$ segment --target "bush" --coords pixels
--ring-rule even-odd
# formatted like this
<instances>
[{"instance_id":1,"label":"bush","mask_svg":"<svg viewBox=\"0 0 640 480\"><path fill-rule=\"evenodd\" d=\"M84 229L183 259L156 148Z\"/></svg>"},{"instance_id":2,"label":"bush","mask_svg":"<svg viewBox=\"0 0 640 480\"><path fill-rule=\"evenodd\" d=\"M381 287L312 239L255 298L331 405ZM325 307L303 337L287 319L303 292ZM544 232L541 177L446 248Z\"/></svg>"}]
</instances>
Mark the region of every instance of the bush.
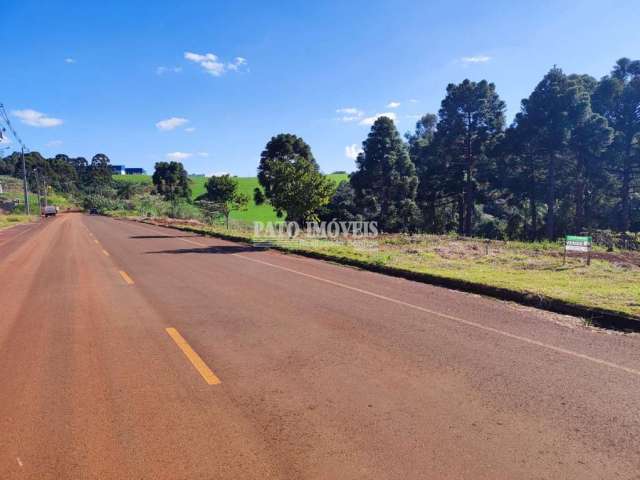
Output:
<instances>
[{"instance_id":1,"label":"bush","mask_svg":"<svg viewBox=\"0 0 640 480\"><path fill-rule=\"evenodd\" d=\"M482 238L493 239L501 240L505 238L505 223L496 218L487 214L483 214L480 219L479 223L476 229L476 234Z\"/></svg>"},{"instance_id":2,"label":"bush","mask_svg":"<svg viewBox=\"0 0 640 480\"><path fill-rule=\"evenodd\" d=\"M102 213L103 212L121 209L122 205L120 201L98 194L89 194L84 197L83 203L83 207L87 210L95 208L97 210Z\"/></svg>"}]
</instances>

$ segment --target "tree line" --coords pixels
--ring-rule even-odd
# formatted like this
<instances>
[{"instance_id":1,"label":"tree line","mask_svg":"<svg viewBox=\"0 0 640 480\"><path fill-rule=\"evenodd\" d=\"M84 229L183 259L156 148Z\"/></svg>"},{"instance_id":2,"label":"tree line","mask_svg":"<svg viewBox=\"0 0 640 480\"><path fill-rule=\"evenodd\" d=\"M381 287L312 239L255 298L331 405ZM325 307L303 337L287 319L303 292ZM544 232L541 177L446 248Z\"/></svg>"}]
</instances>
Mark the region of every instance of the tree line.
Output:
<instances>
[{"instance_id":1,"label":"tree line","mask_svg":"<svg viewBox=\"0 0 640 480\"><path fill-rule=\"evenodd\" d=\"M538 84L528 98L522 100L520 110L511 124L506 126L505 103L499 97L495 85L484 80L477 82L468 80L447 86L446 95L437 114L426 114L417 122L415 130L401 137L391 119L382 116L375 121L356 161L357 170L333 192L322 178L310 148L302 139L290 134L281 134L271 139L261 156L258 177L268 200L290 220L304 220L313 217L344 220L360 219L377 221L383 231L457 232L462 235L535 240L600 229L623 231L640 231L640 60L619 59L610 74L598 80L588 75L566 74L555 65Z\"/></svg>"},{"instance_id":2,"label":"tree line","mask_svg":"<svg viewBox=\"0 0 640 480\"><path fill-rule=\"evenodd\" d=\"M57 192L72 195L104 193L104 190L112 187L110 163L109 159L105 154L99 153L95 155L89 160L83 157L70 157L64 154L59 154L52 158L45 158L38 152L29 152L24 154L25 168L29 191L37 191L42 185L38 186L37 182L45 182ZM8 156L0 159L0 175L7 175L22 179L25 173L20 152L14 152Z\"/></svg>"},{"instance_id":3,"label":"tree line","mask_svg":"<svg viewBox=\"0 0 640 480\"><path fill-rule=\"evenodd\" d=\"M285 133L272 137L259 157L258 179L262 188L253 192L256 205L268 201L279 215L291 221L324 220L358 220L377 221L380 229L387 232L456 232L462 235L534 240L605 229L621 232L640 230L640 60L619 59L610 73L599 80L584 74L566 74L555 65L520 104L520 110L509 126L505 118L506 107L493 84L484 80L449 84L437 114L426 113L403 138L390 118L380 117L374 123L357 158L355 171L337 187L321 171L308 144L296 135ZM61 154L47 160L35 151L24 155L31 191L37 191L36 179L44 179L58 192L81 196L86 206L104 205L106 210L115 199L131 199L139 185L113 181L107 155L97 154L90 161ZM208 179L205 194L195 200L206 216L224 215L228 223L230 210L246 208L248 199L238 193L237 182L229 176ZM157 162L152 179L157 194L173 204L192 202L188 174L180 162ZM19 152L0 159L0 174L22 177L22 162Z\"/></svg>"}]
</instances>

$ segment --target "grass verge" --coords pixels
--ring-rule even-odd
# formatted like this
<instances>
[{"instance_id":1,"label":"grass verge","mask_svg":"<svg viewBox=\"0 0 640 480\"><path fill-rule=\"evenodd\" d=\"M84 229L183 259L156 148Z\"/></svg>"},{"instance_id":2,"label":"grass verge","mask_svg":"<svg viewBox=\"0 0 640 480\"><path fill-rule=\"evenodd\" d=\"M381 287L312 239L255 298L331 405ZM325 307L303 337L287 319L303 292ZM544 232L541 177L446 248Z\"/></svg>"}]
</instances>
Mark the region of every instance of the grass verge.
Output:
<instances>
[{"instance_id":1,"label":"grass verge","mask_svg":"<svg viewBox=\"0 0 640 480\"><path fill-rule=\"evenodd\" d=\"M559 245L552 243L494 242L433 235L385 235L363 246L361 241L299 240L274 244L272 248L282 251L330 261L390 275L515 302L556 312L583 317L593 325L609 328L640 331L640 257L631 256L627 262L594 259L588 267L583 258L571 257L564 263ZM140 220L145 222L241 242L253 242L251 232L244 230L229 230L190 223L169 223L155 220Z\"/></svg>"},{"instance_id":2,"label":"grass verge","mask_svg":"<svg viewBox=\"0 0 640 480\"><path fill-rule=\"evenodd\" d=\"M0 214L0 230L16 225L36 221L37 217L33 216L21 215L16 215L12 214L8 215Z\"/></svg>"}]
</instances>

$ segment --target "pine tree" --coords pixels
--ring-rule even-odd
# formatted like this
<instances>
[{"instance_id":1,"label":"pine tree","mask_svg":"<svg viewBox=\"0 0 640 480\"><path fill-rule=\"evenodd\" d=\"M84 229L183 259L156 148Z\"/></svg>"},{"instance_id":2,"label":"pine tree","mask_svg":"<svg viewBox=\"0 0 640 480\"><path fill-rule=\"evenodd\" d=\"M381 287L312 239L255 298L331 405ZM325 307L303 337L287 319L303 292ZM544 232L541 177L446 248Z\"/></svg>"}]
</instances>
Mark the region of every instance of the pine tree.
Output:
<instances>
[{"instance_id":1,"label":"pine tree","mask_svg":"<svg viewBox=\"0 0 640 480\"><path fill-rule=\"evenodd\" d=\"M441 105L436 140L441 151L446 151L450 157L452 174L455 180L452 187L459 191L459 232L471 236L474 222L476 196L479 188L478 175L479 170L489 168L487 163L491 161L487 154L494 145L503 130L505 121L504 114L506 107L496 92L495 85L484 80L477 83L467 79L458 85L448 84L447 94Z\"/></svg>"},{"instance_id":2,"label":"pine tree","mask_svg":"<svg viewBox=\"0 0 640 480\"><path fill-rule=\"evenodd\" d=\"M410 159L406 148L392 120L383 116L375 121L367 138L363 143L363 151L356 160L357 170L349 179L354 190L356 207L365 220L378 222L380 229L388 232L413 230L419 211L415 202L418 180L414 166Z\"/></svg>"},{"instance_id":3,"label":"pine tree","mask_svg":"<svg viewBox=\"0 0 640 480\"><path fill-rule=\"evenodd\" d=\"M618 59L611 74L600 81L593 95L593 109L607 119L609 124L615 131L613 143L608 150L607 155L610 167L618 179L619 187L618 206L618 228L624 231L630 230L632 221L631 208L632 196L634 189L640 182L640 153L636 147L640 134L640 60L632 61L626 58Z\"/></svg>"},{"instance_id":4,"label":"pine tree","mask_svg":"<svg viewBox=\"0 0 640 480\"><path fill-rule=\"evenodd\" d=\"M588 92L576 81L569 78L558 67L553 67L538 84L529 98L523 100L520 121L531 137L527 140L534 145L535 150L544 156L546 165L545 172L545 201L547 208L545 227L547 238L552 239L557 235L556 212L561 203L557 201L565 195L559 195L559 190L566 189L568 185L567 178L571 178L570 172L571 166L567 161L569 144L574 130L588 118L590 101Z\"/></svg>"}]
</instances>

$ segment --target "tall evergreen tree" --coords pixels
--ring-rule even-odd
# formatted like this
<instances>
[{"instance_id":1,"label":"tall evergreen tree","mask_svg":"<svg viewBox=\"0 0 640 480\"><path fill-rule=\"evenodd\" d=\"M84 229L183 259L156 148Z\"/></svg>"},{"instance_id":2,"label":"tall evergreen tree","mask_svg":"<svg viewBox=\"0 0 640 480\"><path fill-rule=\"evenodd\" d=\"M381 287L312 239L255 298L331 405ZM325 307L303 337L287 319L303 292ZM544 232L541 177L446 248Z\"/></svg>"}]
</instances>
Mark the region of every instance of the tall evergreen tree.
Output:
<instances>
[{"instance_id":1,"label":"tall evergreen tree","mask_svg":"<svg viewBox=\"0 0 640 480\"><path fill-rule=\"evenodd\" d=\"M618 228L624 231L630 230L632 220L631 209L632 195L635 187L640 181L640 153L636 150L635 146L640 136L640 60L631 61L627 58L621 58L616 63L610 75L601 79L593 95L593 106L595 111L603 115L614 130L614 141L607 153L610 166L618 179L619 187Z\"/></svg>"},{"instance_id":2,"label":"tall evergreen tree","mask_svg":"<svg viewBox=\"0 0 640 480\"><path fill-rule=\"evenodd\" d=\"M413 230L418 214L418 209L415 202L418 180L414 165L409 157L407 149L391 119L383 116L375 121L367 138L363 143L363 151L356 160L357 169L350 178L355 196L355 202L359 213L368 221L377 221L381 230L390 232Z\"/></svg>"},{"instance_id":3,"label":"tall evergreen tree","mask_svg":"<svg viewBox=\"0 0 640 480\"><path fill-rule=\"evenodd\" d=\"M349 181L343 180L337 187L328 204L321 210L319 215L321 220L330 221L334 220L343 221L352 221L357 219L357 215L355 203L355 193Z\"/></svg>"},{"instance_id":4,"label":"tall evergreen tree","mask_svg":"<svg viewBox=\"0 0 640 480\"><path fill-rule=\"evenodd\" d=\"M447 85L447 94L441 105L437 130L437 141L441 150L446 150L451 157L453 170L452 175L458 178L453 187L460 190L460 232L466 235L471 235L474 221L476 196L479 186L478 172L482 169L486 170L491 159L486 155L494 145L504 127L505 119L504 114L506 107L496 92L495 85L484 80L477 83L467 79L458 85L452 84Z\"/></svg>"},{"instance_id":5,"label":"tall evergreen tree","mask_svg":"<svg viewBox=\"0 0 640 480\"><path fill-rule=\"evenodd\" d=\"M598 114L589 113L583 122L574 129L571 140L570 146L575 158L575 210L574 229L579 232L586 228L590 230L592 226L594 202L607 183L607 179L603 156L613 139L613 131L604 117Z\"/></svg>"},{"instance_id":6,"label":"tall evergreen tree","mask_svg":"<svg viewBox=\"0 0 640 480\"><path fill-rule=\"evenodd\" d=\"M538 239L540 227L540 196L542 191L543 173L543 156L535 140L535 134L523 113L518 113L512 125L506 132L499 149L499 158L500 164L498 170L502 174L498 180L501 186L505 191L507 202L519 209L524 220L523 230L520 236L532 241ZM517 237L517 232L513 232Z\"/></svg>"},{"instance_id":7,"label":"tall evergreen tree","mask_svg":"<svg viewBox=\"0 0 640 480\"><path fill-rule=\"evenodd\" d=\"M554 239L557 232L556 223L556 213L558 206L558 189L567 187L567 180L571 166L567 161L567 152L574 129L585 121L589 114L590 101L588 92L584 89L580 82L569 78L558 67L553 67L538 84L529 98L522 101L522 109L519 121L532 137L527 140L534 145L535 150L544 156L546 165L545 172L545 200L547 208L545 227L547 238Z\"/></svg>"}]
</instances>

